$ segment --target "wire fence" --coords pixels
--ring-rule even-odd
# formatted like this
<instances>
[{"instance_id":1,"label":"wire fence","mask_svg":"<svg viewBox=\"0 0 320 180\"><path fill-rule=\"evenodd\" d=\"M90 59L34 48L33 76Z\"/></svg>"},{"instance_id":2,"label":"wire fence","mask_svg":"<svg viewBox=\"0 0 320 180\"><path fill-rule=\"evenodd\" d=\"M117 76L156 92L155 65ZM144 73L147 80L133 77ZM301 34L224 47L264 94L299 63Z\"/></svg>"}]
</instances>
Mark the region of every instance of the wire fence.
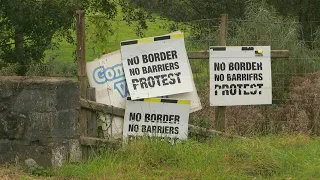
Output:
<instances>
[{"instance_id":1,"label":"wire fence","mask_svg":"<svg viewBox=\"0 0 320 180\"><path fill-rule=\"evenodd\" d=\"M318 89L320 77L318 72L320 68L320 59L317 50L317 39L316 32L307 36L301 22L282 22L243 20L232 19L228 21L228 36L227 45L232 46L261 46L265 45L270 46L274 50L290 50L290 58L272 58L272 77L273 105L227 107L226 113L227 127L227 132L243 135L258 135L272 133L287 132L301 132L319 134L319 104ZM205 127L214 127L214 109L209 106L209 63L205 60L191 60L191 63L195 81L197 85L197 89L203 105L203 110L193 114L191 119L192 123L201 125ZM193 50L204 50L209 46L218 45L219 30L217 26L213 28L206 28L195 33L191 33L187 40L188 47ZM210 21L217 21L217 19L206 19L204 24L216 24ZM310 25L311 28L317 25ZM317 24L318 22L308 22ZM304 39L309 36L308 40Z\"/></svg>"}]
</instances>

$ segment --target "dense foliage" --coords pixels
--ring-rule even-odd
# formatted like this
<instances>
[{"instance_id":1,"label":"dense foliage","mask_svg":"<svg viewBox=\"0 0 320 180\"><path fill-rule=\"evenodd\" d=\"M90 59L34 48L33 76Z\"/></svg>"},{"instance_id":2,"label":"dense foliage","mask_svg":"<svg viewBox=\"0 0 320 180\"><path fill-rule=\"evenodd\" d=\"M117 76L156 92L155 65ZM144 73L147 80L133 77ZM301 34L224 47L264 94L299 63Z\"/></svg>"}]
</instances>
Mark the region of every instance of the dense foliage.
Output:
<instances>
[{"instance_id":1,"label":"dense foliage","mask_svg":"<svg viewBox=\"0 0 320 180\"><path fill-rule=\"evenodd\" d=\"M150 12L156 13L162 16L177 22L190 22L194 24L200 24L198 20L218 18L221 14L226 13L232 18L243 19L247 8L251 3L264 4L265 2L275 7L278 13L283 16L295 18L302 23L305 32L300 38L308 41L312 41L315 37L315 32L320 23L320 22L313 23L320 18L318 11L320 7L320 1L316 0L263 0L265 1L257 0L209 0L185 0L181 1L167 0L151 0L147 1L141 0L127 0L139 7L142 7ZM205 27L217 25L214 23L208 24L208 22L202 21L202 26Z\"/></svg>"},{"instance_id":2,"label":"dense foliage","mask_svg":"<svg viewBox=\"0 0 320 180\"><path fill-rule=\"evenodd\" d=\"M68 37L68 41L72 41L70 29L74 30L73 26L75 21L75 11L78 9L84 9L89 13L97 13L101 14L108 19L112 19L116 16L118 4L124 9L128 18L125 20L129 21L135 18L139 18L143 28L145 28L143 20L145 14L138 10L133 9L127 2L123 1L118 2L110 0L35 0L0 0L0 69L5 66L11 65L15 63L16 73L19 75L25 75L30 64L34 62L39 62L43 59L45 50L51 48L56 45L51 41L56 33L60 33L64 37ZM138 13L138 17L134 15Z\"/></svg>"},{"instance_id":3,"label":"dense foliage","mask_svg":"<svg viewBox=\"0 0 320 180\"><path fill-rule=\"evenodd\" d=\"M48 48L50 48L53 35L59 30L67 30L70 26L73 20L74 9L76 8L75 4L70 3L68 0L46 1L26 0L13 0L9 1L5 0L0 0L0 22L1 26L0 39L0 44L1 48L0 55L0 61L8 63L13 63L18 62L19 66L16 72L20 75L23 75L26 71L27 65L34 61L40 61L43 57L43 52Z\"/></svg>"}]
</instances>

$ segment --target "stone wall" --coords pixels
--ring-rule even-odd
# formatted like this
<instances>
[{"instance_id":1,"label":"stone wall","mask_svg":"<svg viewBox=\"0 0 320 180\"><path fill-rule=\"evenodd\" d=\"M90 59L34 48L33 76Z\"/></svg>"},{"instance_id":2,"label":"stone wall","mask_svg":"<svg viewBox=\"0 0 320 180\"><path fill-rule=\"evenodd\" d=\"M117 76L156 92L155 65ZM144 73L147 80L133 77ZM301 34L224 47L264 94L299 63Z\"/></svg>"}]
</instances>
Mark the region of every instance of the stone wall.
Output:
<instances>
[{"instance_id":1,"label":"stone wall","mask_svg":"<svg viewBox=\"0 0 320 180\"><path fill-rule=\"evenodd\" d=\"M0 76L0 163L8 162L11 163L20 163L25 161L26 159L31 158L35 160L37 164L46 167L59 167L67 160L73 162L81 160L81 151L79 141L79 130L78 118L80 106L79 99L79 89L78 84L67 79L61 78L33 77L12 77Z\"/></svg>"}]
</instances>

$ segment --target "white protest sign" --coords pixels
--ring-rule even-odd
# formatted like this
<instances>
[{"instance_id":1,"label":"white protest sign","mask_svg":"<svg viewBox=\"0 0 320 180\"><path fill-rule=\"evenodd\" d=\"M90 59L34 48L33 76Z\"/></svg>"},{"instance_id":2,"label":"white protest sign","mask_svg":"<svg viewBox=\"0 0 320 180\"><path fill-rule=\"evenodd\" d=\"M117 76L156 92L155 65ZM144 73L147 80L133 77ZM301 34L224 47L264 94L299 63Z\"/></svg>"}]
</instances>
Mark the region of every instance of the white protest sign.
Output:
<instances>
[{"instance_id":1,"label":"white protest sign","mask_svg":"<svg viewBox=\"0 0 320 180\"><path fill-rule=\"evenodd\" d=\"M185 57L188 59L189 72L190 71L192 83L193 89L193 91L191 92L176 94L168 96L162 96L163 98L180 99L186 99L191 100L190 109L191 107L190 112L191 113L202 109L202 107L199 96L198 96L196 87L194 82L193 75L190 63L189 62L188 56ZM168 34L165 35L180 34L183 32L179 31L178 31Z\"/></svg>"},{"instance_id":2,"label":"white protest sign","mask_svg":"<svg viewBox=\"0 0 320 180\"><path fill-rule=\"evenodd\" d=\"M271 66L271 50L270 46L213 46L209 48L210 54L210 106L223 106L246 105L272 104L272 89Z\"/></svg>"},{"instance_id":3,"label":"white protest sign","mask_svg":"<svg viewBox=\"0 0 320 180\"><path fill-rule=\"evenodd\" d=\"M117 107L124 107L125 105L123 99L128 96L128 91L126 87L125 77L122 65L120 61L121 57L120 51L116 51L111 53L103 55L99 58L91 62L86 63L87 73L89 83L91 87L95 87L96 91L96 98L98 102Z\"/></svg>"},{"instance_id":4,"label":"white protest sign","mask_svg":"<svg viewBox=\"0 0 320 180\"><path fill-rule=\"evenodd\" d=\"M121 62L121 56L120 51L115 51L108 54L103 55L99 58L98 58L91 62L87 62L87 74L89 81L90 87L95 87L96 91L96 100L97 102L109 105L116 107L125 109L126 99L128 95L128 90L125 81L124 74ZM166 96L162 96L162 98L177 99L186 99L191 100L190 108L190 112L194 112L202 109L201 103L195 85L192 74L191 66L189 64L189 69L192 79L191 77L192 82L193 90L192 92L170 95ZM116 67L116 72L120 75L112 81L107 81L105 77L104 72L111 72L110 67ZM108 71L105 70L108 69Z\"/></svg>"},{"instance_id":5,"label":"white protest sign","mask_svg":"<svg viewBox=\"0 0 320 180\"><path fill-rule=\"evenodd\" d=\"M106 54L105 54L91 62L87 62L86 66L87 68L87 74L89 81L90 86L95 88L96 92L96 102L116 107L125 109L126 103L126 99L128 95L128 90L126 85L125 80L124 74L121 62L121 55L120 51L116 51ZM105 114L99 113L99 118L102 122L102 128L105 137L122 138L123 121L122 117L113 116L109 114ZM202 109L201 103L197 93L197 91L192 77L193 92L191 92L172 95L166 96L162 98L179 99L187 99L191 100L190 108L190 112L194 112ZM191 68L189 65L189 70L192 75Z\"/></svg>"},{"instance_id":6,"label":"white protest sign","mask_svg":"<svg viewBox=\"0 0 320 180\"><path fill-rule=\"evenodd\" d=\"M184 37L182 32L168 35L121 42L121 57L129 92L132 99L137 99L163 96L182 93L191 92L193 91L192 78L189 68L189 64L186 51L184 44Z\"/></svg>"},{"instance_id":7,"label":"white protest sign","mask_svg":"<svg viewBox=\"0 0 320 180\"><path fill-rule=\"evenodd\" d=\"M121 56L120 51L115 51L108 54L103 55L91 62L86 62L87 74L90 86L95 88L96 92L96 102L121 108L125 108L125 100L128 95L128 91L126 85L125 78L121 62ZM99 118L102 122L102 128L105 137L122 138L123 121L122 117L111 116L113 115L99 113Z\"/></svg>"},{"instance_id":8,"label":"white protest sign","mask_svg":"<svg viewBox=\"0 0 320 180\"><path fill-rule=\"evenodd\" d=\"M128 97L125 113L124 120L123 135L125 139L129 136L146 136L165 137L172 138L187 139L188 135L188 127L190 104L190 100L175 100L169 99L151 98L135 100L131 100Z\"/></svg>"}]
</instances>

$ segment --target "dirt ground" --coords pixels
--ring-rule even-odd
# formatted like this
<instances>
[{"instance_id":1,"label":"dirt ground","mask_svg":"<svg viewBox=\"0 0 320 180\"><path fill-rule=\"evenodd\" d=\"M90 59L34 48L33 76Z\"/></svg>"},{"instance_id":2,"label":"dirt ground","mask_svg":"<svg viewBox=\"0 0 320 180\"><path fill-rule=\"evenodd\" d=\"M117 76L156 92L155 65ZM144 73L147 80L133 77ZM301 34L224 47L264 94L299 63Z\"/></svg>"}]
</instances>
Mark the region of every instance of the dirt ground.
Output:
<instances>
[{"instance_id":1,"label":"dirt ground","mask_svg":"<svg viewBox=\"0 0 320 180\"><path fill-rule=\"evenodd\" d=\"M16 166L2 165L0 165L0 180L45 180L43 179L48 180L58 179L56 178L44 177L40 177L32 176L30 175L21 168Z\"/></svg>"}]
</instances>

